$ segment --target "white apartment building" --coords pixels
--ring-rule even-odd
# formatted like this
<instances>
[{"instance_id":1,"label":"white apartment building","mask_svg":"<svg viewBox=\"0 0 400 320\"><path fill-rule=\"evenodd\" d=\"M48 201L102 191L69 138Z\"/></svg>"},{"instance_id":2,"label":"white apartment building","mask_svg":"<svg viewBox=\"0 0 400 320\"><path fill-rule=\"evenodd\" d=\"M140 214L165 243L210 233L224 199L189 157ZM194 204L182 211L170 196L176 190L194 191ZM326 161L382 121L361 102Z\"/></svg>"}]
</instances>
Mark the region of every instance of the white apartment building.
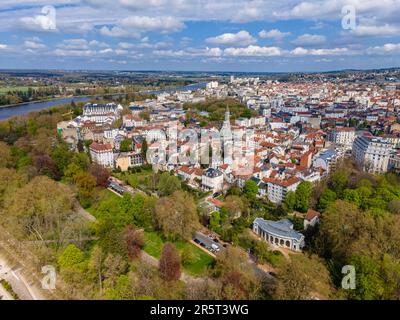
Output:
<instances>
[{"instance_id":1,"label":"white apartment building","mask_svg":"<svg viewBox=\"0 0 400 320\"><path fill-rule=\"evenodd\" d=\"M206 84L206 89L213 89L218 88L218 84L219 85L217 81L212 81Z\"/></svg>"},{"instance_id":2,"label":"white apartment building","mask_svg":"<svg viewBox=\"0 0 400 320\"><path fill-rule=\"evenodd\" d=\"M336 127L330 132L329 136L329 140L335 143L336 144L344 146L347 150L352 148L352 145L355 139L355 128L347 127Z\"/></svg>"},{"instance_id":3,"label":"white apartment building","mask_svg":"<svg viewBox=\"0 0 400 320\"><path fill-rule=\"evenodd\" d=\"M337 152L333 149L330 149L323 151L317 156L313 162L313 163L314 168L321 168L325 170L327 174L328 173L334 170L335 170L338 157L338 156Z\"/></svg>"},{"instance_id":4,"label":"white apartment building","mask_svg":"<svg viewBox=\"0 0 400 320\"><path fill-rule=\"evenodd\" d=\"M291 191L295 192L297 188L301 181L298 177L292 177L284 180L264 178L263 181L267 183L268 189L267 187L267 192L268 198L271 202L276 203L281 203L286 198L286 194L290 191Z\"/></svg>"},{"instance_id":5,"label":"white apartment building","mask_svg":"<svg viewBox=\"0 0 400 320\"><path fill-rule=\"evenodd\" d=\"M220 170L212 168L209 168L203 173L202 178L202 187L207 190L209 190L213 192L217 192L222 190L223 188L223 174Z\"/></svg>"},{"instance_id":6,"label":"white apartment building","mask_svg":"<svg viewBox=\"0 0 400 320\"><path fill-rule=\"evenodd\" d=\"M89 147L91 157L94 162L105 167L114 167L114 158L113 149L111 144L101 144L94 142Z\"/></svg>"},{"instance_id":7,"label":"white apartment building","mask_svg":"<svg viewBox=\"0 0 400 320\"><path fill-rule=\"evenodd\" d=\"M353 157L356 162L366 171L372 173L384 173L388 171L389 160L392 149L391 143L385 139L374 137L359 136L354 140L353 147Z\"/></svg>"},{"instance_id":8,"label":"white apartment building","mask_svg":"<svg viewBox=\"0 0 400 320\"><path fill-rule=\"evenodd\" d=\"M100 124L107 123L111 123L115 121L119 116L123 108L122 106L114 103L104 104L95 104L89 103L84 106L83 110L82 121L93 121Z\"/></svg>"}]
</instances>

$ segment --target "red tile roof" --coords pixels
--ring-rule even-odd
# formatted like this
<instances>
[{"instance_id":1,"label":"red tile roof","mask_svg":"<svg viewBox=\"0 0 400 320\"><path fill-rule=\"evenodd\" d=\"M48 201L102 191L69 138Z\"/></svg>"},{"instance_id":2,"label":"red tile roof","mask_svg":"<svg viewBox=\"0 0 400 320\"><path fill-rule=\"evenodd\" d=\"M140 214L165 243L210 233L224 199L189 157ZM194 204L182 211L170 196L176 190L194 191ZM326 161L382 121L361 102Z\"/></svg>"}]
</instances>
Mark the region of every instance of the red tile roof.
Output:
<instances>
[{"instance_id":1,"label":"red tile roof","mask_svg":"<svg viewBox=\"0 0 400 320\"><path fill-rule=\"evenodd\" d=\"M100 144L96 142L94 142L90 145L90 149L97 152L108 151L112 151L112 145L108 143L109 144Z\"/></svg>"}]
</instances>

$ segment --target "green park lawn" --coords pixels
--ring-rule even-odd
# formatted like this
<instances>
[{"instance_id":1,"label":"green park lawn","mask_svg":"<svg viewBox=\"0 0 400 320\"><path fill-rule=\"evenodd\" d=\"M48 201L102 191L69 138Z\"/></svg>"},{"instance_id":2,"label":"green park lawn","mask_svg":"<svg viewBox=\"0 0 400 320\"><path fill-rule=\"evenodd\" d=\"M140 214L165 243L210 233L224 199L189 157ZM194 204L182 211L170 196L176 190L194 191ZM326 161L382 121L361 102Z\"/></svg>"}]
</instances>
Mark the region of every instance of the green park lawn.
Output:
<instances>
[{"instance_id":1,"label":"green park lawn","mask_svg":"<svg viewBox=\"0 0 400 320\"><path fill-rule=\"evenodd\" d=\"M172 241L180 253L185 249L191 251L193 256L193 261L189 264L183 266L184 271L189 274L195 276L202 276L206 271L208 266L212 264L214 260L214 258L196 246L189 242L180 240L182 241ZM86 209L92 215L99 219L104 218L104 214L115 218L116 223L118 220L118 213L120 209L121 198L118 195L106 189L101 191L98 202L96 202L90 207ZM163 246L166 241L161 236L157 231L144 231L145 241L144 251L150 255L158 259L160 258ZM103 212L105 208L107 208L107 212Z\"/></svg>"},{"instance_id":2,"label":"green park lawn","mask_svg":"<svg viewBox=\"0 0 400 320\"><path fill-rule=\"evenodd\" d=\"M29 88L29 87L22 86L19 86L15 87L0 87L0 94L6 94L10 91L20 91L27 92ZM32 87L32 89L37 89L34 87Z\"/></svg>"},{"instance_id":3,"label":"green park lawn","mask_svg":"<svg viewBox=\"0 0 400 320\"><path fill-rule=\"evenodd\" d=\"M208 266L212 264L215 259L209 255L205 252L191 243L184 241L174 241L174 243L180 253L186 248L190 248L194 258L192 263L183 266L184 271L194 276L198 276L203 275L206 271ZM165 242L160 235L156 232L145 232L145 242L144 251L156 258L160 258L161 253L163 245Z\"/></svg>"},{"instance_id":4,"label":"green park lawn","mask_svg":"<svg viewBox=\"0 0 400 320\"><path fill-rule=\"evenodd\" d=\"M98 213L97 210L98 206L103 203L108 203L117 205L119 204L121 199L118 195L111 191L107 189L103 189L105 190L101 190L99 197L99 201L93 203L90 207L85 209L87 211L92 215L96 217L96 218L100 218Z\"/></svg>"}]
</instances>

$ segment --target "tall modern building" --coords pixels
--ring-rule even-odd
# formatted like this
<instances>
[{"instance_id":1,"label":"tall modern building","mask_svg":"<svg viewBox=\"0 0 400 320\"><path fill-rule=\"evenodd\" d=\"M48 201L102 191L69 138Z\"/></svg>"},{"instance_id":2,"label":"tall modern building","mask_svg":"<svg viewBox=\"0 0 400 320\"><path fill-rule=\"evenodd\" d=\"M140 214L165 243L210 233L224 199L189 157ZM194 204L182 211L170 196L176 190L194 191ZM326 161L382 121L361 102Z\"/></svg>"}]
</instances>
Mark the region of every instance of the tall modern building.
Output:
<instances>
[{"instance_id":1,"label":"tall modern building","mask_svg":"<svg viewBox=\"0 0 400 320\"><path fill-rule=\"evenodd\" d=\"M361 166L363 170L372 173L384 173L388 171L389 160L392 149L391 143L385 139L375 137L359 136L354 140L352 152L354 160Z\"/></svg>"}]
</instances>

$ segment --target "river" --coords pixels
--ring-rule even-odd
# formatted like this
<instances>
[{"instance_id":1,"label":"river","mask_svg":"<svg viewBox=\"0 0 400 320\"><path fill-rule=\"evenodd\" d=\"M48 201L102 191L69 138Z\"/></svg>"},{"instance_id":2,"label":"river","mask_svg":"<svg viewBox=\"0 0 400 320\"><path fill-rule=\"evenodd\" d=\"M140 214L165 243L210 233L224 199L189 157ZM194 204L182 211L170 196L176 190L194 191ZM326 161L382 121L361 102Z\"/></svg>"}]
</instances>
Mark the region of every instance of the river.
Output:
<instances>
[{"instance_id":1,"label":"river","mask_svg":"<svg viewBox=\"0 0 400 320\"><path fill-rule=\"evenodd\" d=\"M0 107L0 120L5 120L15 116L23 115L27 114L31 112L71 103L73 101L77 103L80 102L87 102L93 99L105 97L103 94L98 96L80 96L64 98L58 98L44 101L25 103L13 106L7 107ZM202 82L185 86L175 87L159 90L153 90L143 91L139 93L146 94L153 94L170 93L180 91L195 90L206 87L206 82ZM112 94L108 96L116 96L123 95L125 94Z\"/></svg>"}]
</instances>

